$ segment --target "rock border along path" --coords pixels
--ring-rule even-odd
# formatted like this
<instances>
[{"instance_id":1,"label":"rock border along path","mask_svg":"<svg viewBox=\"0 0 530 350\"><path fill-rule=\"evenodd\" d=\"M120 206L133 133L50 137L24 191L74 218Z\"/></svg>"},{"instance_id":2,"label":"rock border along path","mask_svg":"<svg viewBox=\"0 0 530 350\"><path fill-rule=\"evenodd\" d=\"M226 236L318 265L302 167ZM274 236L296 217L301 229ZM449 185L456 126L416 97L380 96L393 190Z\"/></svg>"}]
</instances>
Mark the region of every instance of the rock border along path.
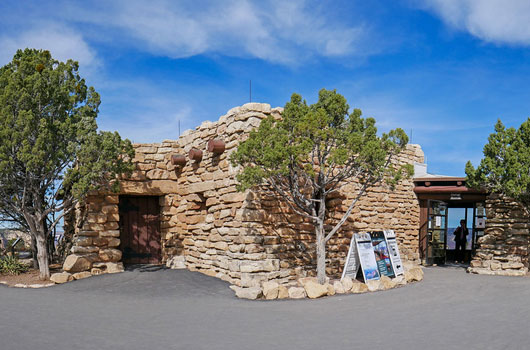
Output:
<instances>
[{"instance_id":1,"label":"rock border along path","mask_svg":"<svg viewBox=\"0 0 530 350\"><path fill-rule=\"evenodd\" d=\"M346 277L341 280L329 280L323 285L318 283L316 277L307 277L298 279L297 283L282 285L275 281L269 281L262 283L261 287L240 287L236 285L231 285L230 287L238 298L255 300L260 299L272 300L277 299L300 299L307 298L314 299L326 296L332 296L336 294L355 294L379 291L391 289L422 280L424 275L422 268L417 266L413 266L405 269L404 275L393 278L382 276L380 280L373 280L365 283Z\"/></svg>"}]
</instances>

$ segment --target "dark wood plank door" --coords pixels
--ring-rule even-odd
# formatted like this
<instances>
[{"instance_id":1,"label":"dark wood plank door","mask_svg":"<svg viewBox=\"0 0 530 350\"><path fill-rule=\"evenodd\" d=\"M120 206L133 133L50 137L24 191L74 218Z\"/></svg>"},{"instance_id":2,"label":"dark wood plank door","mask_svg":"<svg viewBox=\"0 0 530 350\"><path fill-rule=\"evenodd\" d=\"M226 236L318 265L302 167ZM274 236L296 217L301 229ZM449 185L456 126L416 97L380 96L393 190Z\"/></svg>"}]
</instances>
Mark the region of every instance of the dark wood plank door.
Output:
<instances>
[{"instance_id":1,"label":"dark wood plank door","mask_svg":"<svg viewBox=\"0 0 530 350\"><path fill-rule=\"evenodd\" d=\"M120 196L119 210L120 214L120 247L123 254L122 260L126 264L157 264L161 262L161 240L159 218L159 201L158 197L143 196Z\"/></svg>"}]
</instances>

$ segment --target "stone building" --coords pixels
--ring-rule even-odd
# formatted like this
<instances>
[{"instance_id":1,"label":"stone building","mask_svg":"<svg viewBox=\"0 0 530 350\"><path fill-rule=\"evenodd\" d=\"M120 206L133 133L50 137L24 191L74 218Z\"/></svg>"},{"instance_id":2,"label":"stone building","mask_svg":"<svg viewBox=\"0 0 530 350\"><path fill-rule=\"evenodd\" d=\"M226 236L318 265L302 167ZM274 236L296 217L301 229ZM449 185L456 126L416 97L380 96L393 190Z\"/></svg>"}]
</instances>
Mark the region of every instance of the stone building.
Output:
<instances>
[{"instance_id":1,"label":"stone building","mask_svg":"<svg viewBox=\"0 0 530 350\"><path fill-rule=\"evenodd\" d=\"M123 271L123 264L150 263L176 265L217 277L243 287L259 286L262 282L272 280L283 283L314 274L316 263L313 228L305 219L290 212L283 202L255 191L237 192L236 170L227 160L242 140L268 116L281 118L282 108L271 108L268 104L250 103L232 109L215 122L205 122L195 129L184 132L178 139L152 144L135 144L135 170L129 178L122 180L120 193L94 193L68 218L65 231L73 233L73 245L63 267L65 271L82 276ZM415 165L417 172L415 179L405 180L392 190L382 185L368 191L339 232L328 243L327 274L337 277L341 273L353 232L392 229L396 232L402 258L412 264L442 264L452 259L449 238L450 212L469 217L472 223L473 235L467 259L471 261L470 272L500 274L526 274L528 265L527 252L527 223L511 219L510 208L504 207L492 196L465 188L465 179L433 176L421 171L424 158L420 145L408 145L397 161ZM356 182L345 184L341 192L327 202L336 212L331 221L339 219L355 193ZM476 222L482 224L487 215L486 227L475 227Z\"/></svg>"},{"instance_id":2,"label":"stone building","mask_svg":"<svg viewBox=\"0 0 530 350\"><path fill-rule=\"evenodd\" d=\"M70 219L70 229L75 231L71 254L65 259L64 270L72 273L87 272L94 274L123 270L123 264L146 263L161 263L180 264L191 270L197 270L241 286L255 286L266 280L285 282L314 273L316 263L313 228L305 219L291 213L283 203L275 198L266 197L257 191L237 192L235 176L237 172L228 161L230 155L251 130L259 126L262 119L270 115L280 119L282 108L270 108L269 104L250 103L230 110L216 122L205 122L195 129L183 133L178 140L152 144L135 144L135 170L130 178L122 180L119 194L101 193L91 195ZM328 244L328 275L340 275L353 232L391 228L397 232L402 258L414 263L421 262L418 247L419 206L412 180L405 180L393 190L382 185L371 189L357 206L343 227ZM328 205L336 209L331 221L339 219L355 193L356 183L347 183L340 194L329 199ZM423 162L423 153L419 145L408 145L397 161L410 164Z\"/></svg>"}]
</instances>

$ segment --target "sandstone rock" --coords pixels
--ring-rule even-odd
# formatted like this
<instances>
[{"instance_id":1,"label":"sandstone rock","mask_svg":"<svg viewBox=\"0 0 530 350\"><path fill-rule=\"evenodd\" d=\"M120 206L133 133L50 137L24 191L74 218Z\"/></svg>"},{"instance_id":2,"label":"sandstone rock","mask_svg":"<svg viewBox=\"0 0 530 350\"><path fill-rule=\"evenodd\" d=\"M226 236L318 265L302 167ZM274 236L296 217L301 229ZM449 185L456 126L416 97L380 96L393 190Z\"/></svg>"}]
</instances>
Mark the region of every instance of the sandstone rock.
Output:
<instances>
[{"instance_id":1,"label":"sandstone rock","mask_svg":"<svg viewBox=\"0 0 530 350\"><path fill-rule=\"evenodd\" d=\"M186 269L186 263L185 256L175 256L171 258L166 262L166 266L171 269Z\"/></svg>"},{"instance_id":2,"label":"sandstone rock","mask_svg":"<svg viewBox=\"0 0 530 350\"><path fill-rule=\"evenodd\" d=\"M56 273L51 275L50 280L55 283L60 284L68 282L73 280L74 278L71 273L65 272L61 272L63 273Z\"/></svg>"},{"instance_id":3,"label":"sandstone rock","mask_svg":"<svg viewBox=\"0 0 530 350\"><path fill-rule=\"evenodd\" d=\"M108 230L106 231L101 231L100 234L101 237L120 237L120 231L118 230Z\"/></svg>"},{"instance_id":4,"label":"sandstone rock","mask_svg":"<svg viewBox=\"0 0 530 350\"><path fill-rule=\"evenodd\" d=\"M354 284L353 280L350 277L346 276L341 281L343 287L345 291L346 292L350 291L352 288Z\"/></svg>"},{"instance_id":5,"label":"sandstone rock","mask_svg":"<svg viewBox=\"0 0 530 350\"><path fill-rule=\"evenodd\" d=\"M404 275L407 282L408 283L415 281L421 281L423 278L423 270L419 267L415 266L417 267L413 267L408 270L406 270Z\"/></svg>"},{"instance_id":6,"label":"sandstone rock","mask_svg":"<svg viewBox=\"0 0 530 350\"><path fill-rule=\"evenodd\" d=\"M480 260L472 260L470 263L470 267L481 267L481 263L482 264Z\"/></svg>"},{"instance_id":7,"label":"sandstone rock","mask_svg":"<svg viewBox=\"0 0 530 350\"><path fill-rule=\"evenodd\" d=\"M99 268L92 268L90 271L92 275L99 275L103 273L103 270Z\"/></svg>"},{"instance_id":8,"label":"sandstone rock","mask_svg":"<svg viewBox=\"0 0 530 350\"><path fill-rule=\"evenodd\" d=\"M341 281L336 280L338 281L334 281L333 285L334 289L337 294L342 294L346 293L346 291Z\"/></svg>"},{"instance_id":9,"label":"sandstone rock","mask_svg":"<svg viewBox=\"0 0 530 350\"><path fill-rule=\"evenodd\" d=\"M306 283L311 282L318 283L318 281L317 277L303 277L298 279L298 283L302 286L305 286ZM325 283L329 283L330 279L329 277L326 277L326 279Z\"/></svg>"},{"instance_id":10,"label":"sandstone rock","mask_svg":"<svg viewBox=\"0 0 530 350\"><path fill-rule=\"evenodd\" d=\"M382 288L380 280L371 280L366 283L367 286L369 291L371 291L371 292L380 290Z\"/></svg>"},{"instance_id":11,"label":"sandstone rock","mask_svg":"<svg viewBox=\"0 0 530 350\"><path fill-rule=\"evenodd\" d=\"M496 270L500 270L501 268L501 263L499 261L495 260L493 260L490 265L490 269L495 271Z\"/></svg>"},{"instance_id":12,"label":"sandstone rock","mask_svg":"<svg viewBox=\"0 0 530 350\"><path fill-rule=\"evenodd\" d=\"M279 285L277 282L273 281L267 281L262 284L263 294L265 298L269 300L277 298L279 293Z\"/></svg>"},{"instance_id":13,"label":"sandstone rock","mask_svg":"<svg viewBox=\"0 0 530 350\"><path fill-rule=\"evenodd\" d=\"M304 288L302 287L290 287L288 290L288 294L289 298L294 299L301 299L306 297L306 293Z\"/></svg>"},{"instance_id":14,"label":"sandstone rock","mask_svg":"<svg viewBox=\"0 0 530 350\"><path fill-rule=\"evenodd\" d=\"M114 263L116 262L109 262L104 265L106 265L106 269L105 272L108 273L117 273L124 272L124 267L122 262Z\"/></svg>"},{"instance_id":15,"label":"sandstone rock","mask_svg":"<svg viewBox=\"0 0 530 350\"><path fill-rule=\"evenodd\" d=\"M278 295L278 299L284 299L289 297L289 295L288 288L282 285L279 286Z\"/></svg>"},{"instance_id":16,"label":"sandstone rock","mask_svg":"<svg viewBox=\"0 0 530 350\"><path fill-rule=\"evenodd\" d=\"M303 286L308 297L314 299L314 298L318 298L324 296L326 296L328 292L327 284L322 285L317 282L315 282L311 280L308 280Z\"/></svg>"},{"instance_id":17,"label":"sandstone rock","mask_svg":"<svg viewBox=\"0 0 530 350\"><path fill-rule=\"evenodd\" d=\"M120 239L116 238L108 238L107 241L107 246L110 248L114 248L119 247L120 243L121 243Z\"/></svg>"},{"instance_id":18,"label":"sandstone rock","mask_svg":"<svg viewBox=\"0 0 530 350\"><path fill-rule=\"evenodd\" d=\"M501 275L508 276L524 276L526 275L528 271L526 269L523 269L519 270L507 270L499 271L495 274Z\"/></svg>"},{"instance_id":19,"label":"sandstone rock","mask_svg":"<svg viewBox=\"0 0 530 350\"><path fill-rule=\"evenodd\" d=\"M507 262L501 264L502 269L513 269L518 270L516 269L521 269L525 266L520 262Z\"/></svg>"},{"instance_id":20,"label":"sandstone rock","mask_svg":"<svg viewBox=\"0 0 530 350\"><path fill-rule=\"evenodd\" d=\"M327 294L328 296L332 296L335 295L336 292L334 286L328 283L326 284L327 288Z\"/></svg>"},{"instance_id":21,"label":"sandstone rock","mask_svg":"<svg viewBox=\"0 0 530 350\"><path fill-rule=\"evenodd\" d=\"M249 288L240 287L233 285L229 287L235 292L235 293L238 298L249 299L254 300L258 298L262 293L262 292L261 288L257 287L247 287Z\"/></svg>"},{"instance_id":22,"label":"sandstone rock","mask_svg":"<svg viewBox=\"0 0 530 350\"><path fill-rule=\"evenodd\" d=\"M407 282L404 276L402 275L396 277L392 280L397 284L395 285L406 285Z\"/></svg>"},{"instance_id":23,"label":"sandstone rock","mask_svg":"<svg viewBox=\"0 0 530 350\"><path fill-rule=\"evenodd\" d=\"M120 260L122 256L122 252L121 251L117 249L110 248L108 249L104 249L99 251L99 257L102 261L109 262L116 262Z\"/></svg>"},{"instance_id":24,"label":"sandstone rock","mask_svg":"<svg viewBox=\"0 0 530 350\"><path fill-rule=\"evenodd\" d=\"M365 283L357 282L352 284L351 293L357 294L362 293L368 292L368 287Z\"/></svg>"},{"instance_id":25,"label":"sandstone rock","mask_svg":"<svg viewBox=\"0 0 530 350\"><path fill-rule=\"evenodd\" d=\"M382 289L385 290L391 289L396 287L397 283L391 279L387 276L382 276L380 280L381 286Z\"/></svg>"},{"instance_id":26,"label":"sandstone rock","mask_svg":"<svg viewBox=\"0 0 530 350\"><path fill-rule=\"evenodd\" d=\"M97 253L99 250L100 249L94 246L74 246L71 248L71 252L75 254Z\"/></svg>"},{"instance_id":27,"label":"sandstone rock","mask_svg":"<svg viewBox=\"0 0 530 350\"><path fill-rule=\"evenodd\" d=\"M67 256L63 265L63 270L64 270L68 272L78 272L90 270L92 264L91 261L84 257L76 254L72 254L72 255Z\"/></svg>"},{"instance_id":28,"label":"sandstone rock","mask_svg":"<svg viewBox=\"0 0 530 350\"><path fill-rule=\"evenodd\" d=\"M240 264L240 272L268 272L275 271L279 270L279 259L266 259L268 260L248 261L242 261Z\"/></svg>"},{"instance_id":29,"label":"sandstone rock","mask_svg":"<svg viewBox=\"0 0 530 350\"><path fill-rule=\"evenodd\" d=\"M410 261L406 261L406 260L401 263L403 263L403 267L405 271L412 269L413 268L418 266L416 265L412 262Z\"/></svg>"},{"instance_id":30,"label":"sandstone rock","mask_svg":"<svg viewBox=\"0 0 530 350\"><path fill-rule=\"evenodd\" d=\"M44 284L32 284L27 287L31 288L42 288L52 286L56 283L46 283Z\"/></svg>"},{"instance_id":31,"label":"sandstone rock","mask_svg":"<svg viewBox=\"0 0 530 350\"><path fill-rule=\"evenodd\" d=\"M85 271L81 272L75 273L72 275L75 280L83 279L89 277L93 276L92 275L89 271Z\"/></svg>"}]
</instances>

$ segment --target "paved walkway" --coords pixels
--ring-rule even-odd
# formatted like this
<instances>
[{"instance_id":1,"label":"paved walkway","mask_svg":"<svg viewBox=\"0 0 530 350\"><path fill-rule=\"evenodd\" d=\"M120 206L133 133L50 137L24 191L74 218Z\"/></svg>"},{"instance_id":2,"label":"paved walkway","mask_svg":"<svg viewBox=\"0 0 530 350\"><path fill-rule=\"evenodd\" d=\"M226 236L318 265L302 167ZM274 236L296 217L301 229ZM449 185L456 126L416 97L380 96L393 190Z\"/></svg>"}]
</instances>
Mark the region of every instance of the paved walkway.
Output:
<instances>
[{"instance_id":1,"label":"paved walkway","mask_svg":"<svg viewBox=\"0 0 530 350\"><path fill-rule=\"evenodd\" d=\"M236 299L226 283L200 274L186 271L148 269L131 271L121 274L100 276L39 290L17 289L0 286L0 349L35 350L88 349L109 350L130 349L185 349L189 350L250 349L529 349L530 278L521 278L469 275L458 268L427 268L423 282L389 291L357 295L336 296L317 300L248 301Z\"/></svg>"}]
</instances>

